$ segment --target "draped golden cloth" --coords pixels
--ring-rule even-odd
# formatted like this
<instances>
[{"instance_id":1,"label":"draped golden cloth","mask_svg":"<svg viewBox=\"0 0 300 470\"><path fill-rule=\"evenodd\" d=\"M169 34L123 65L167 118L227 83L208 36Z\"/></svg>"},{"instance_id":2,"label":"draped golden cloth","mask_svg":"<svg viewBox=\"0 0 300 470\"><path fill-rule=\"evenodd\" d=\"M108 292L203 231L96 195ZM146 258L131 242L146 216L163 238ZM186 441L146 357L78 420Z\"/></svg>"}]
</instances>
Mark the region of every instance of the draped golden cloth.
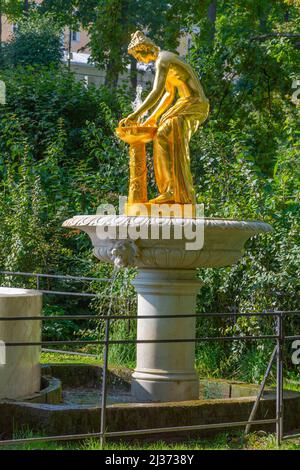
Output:
<instances>
[{"instance_id":1,"label":"draped golden cloth","mask_svg":"<svg viewBox=\"0 0 300 470\"><path fill-rule=\"evenodd\" d=\"M158 131L154 140L154 168L156 181L160 195L169 192L173 194L175 203L186 204L195 204L195 192L190 167L190 158L189 143L192 136L197 130L199 126L207 119L209 111L209 103L206 98L202 99L198 97L188 97L178 99L174 105L163 115L160 121Z\"/></svg>"}]
</instances>

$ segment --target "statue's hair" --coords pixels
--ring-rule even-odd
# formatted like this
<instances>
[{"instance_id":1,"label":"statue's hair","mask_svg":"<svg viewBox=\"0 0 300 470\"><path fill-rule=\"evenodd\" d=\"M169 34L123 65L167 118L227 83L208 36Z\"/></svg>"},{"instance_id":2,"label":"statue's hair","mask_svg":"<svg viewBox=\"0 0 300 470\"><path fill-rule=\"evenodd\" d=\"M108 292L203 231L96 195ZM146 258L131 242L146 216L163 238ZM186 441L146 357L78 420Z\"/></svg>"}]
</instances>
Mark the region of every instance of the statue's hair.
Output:
<instances>
[{"instance_id":1,"label":"statue's hair","mask_svg":"<svg viewBox=\"0 0 300 470\"><path fill-rule=\"evenodd\" d=\"M160 49L155 43L142 32L140 31L136 31L135 33L131 35L131 41L128 47L128 53L134 56L139 51L148 51L150 50L152 52L157 53L161 50Z\"/></svg>"}]
</instances>

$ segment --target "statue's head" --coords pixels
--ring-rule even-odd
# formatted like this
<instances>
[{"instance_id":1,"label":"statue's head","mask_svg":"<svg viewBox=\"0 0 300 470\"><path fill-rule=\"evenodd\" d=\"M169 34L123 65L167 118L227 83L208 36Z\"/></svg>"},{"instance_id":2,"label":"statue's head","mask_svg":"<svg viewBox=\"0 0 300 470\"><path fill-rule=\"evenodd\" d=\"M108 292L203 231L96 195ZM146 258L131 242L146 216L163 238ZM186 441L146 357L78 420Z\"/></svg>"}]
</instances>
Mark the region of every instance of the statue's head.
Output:
<instances>
[{"instance_id":1,"label":"statue's head","mask_svg":"<svg viewBox=\"0 0 300 470\"><path fill-rule=\"evenodd\" d=\"M137 60L141 62L148 63L157 59L160 49L153 41L147 37L144 33L140 31L136 31L135 33L131 35L131 41L128 47L128 53L132 55Z\"/></svg>"}]
</instances>

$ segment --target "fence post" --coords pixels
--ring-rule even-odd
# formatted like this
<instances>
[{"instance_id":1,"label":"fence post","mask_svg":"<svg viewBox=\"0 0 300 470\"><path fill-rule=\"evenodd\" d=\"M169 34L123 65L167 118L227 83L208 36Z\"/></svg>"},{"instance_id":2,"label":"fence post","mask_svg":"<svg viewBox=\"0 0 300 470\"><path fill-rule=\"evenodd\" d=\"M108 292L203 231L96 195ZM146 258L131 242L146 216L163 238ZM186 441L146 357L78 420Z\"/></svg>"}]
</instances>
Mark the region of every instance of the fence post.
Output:
<instances>
[{"instance_id":1,"label":"fence post","mask_svg":"<svg viewBox=\"0 0 300 470\"><path fill-rule=\"evenodd\" d=\"M105 440L106 426L106 417L107 395L107 385L108 365L109 343L109 337L110 319L107 317L105 321L105 333L104 356L103 362L102 379L102 388L101 411L101 420L100 431L101 435L100 439L100 443L102 450L105 446Z\"/></svg>"},{"instance_id":2,"label":"fence post","mask_svg":"<svg viewBox=\"0 0 300 470\"><path fill-rule=\"evenodd\" d=\"M263 379L261 383L259 391L252 409L245 431L245 435L246 435L250 432L251 424L251 423L255 418L259 405L261 399L266 385L267 380L270 374L277 352L277 346L275 346L272 354L266 371Z\"/></svg>"},{"instance_id":3,"label":"fence post","mask_svg":"<svg viewBox=\"0 0 300 470\"><path fill-rule=\"evenodd\" d=\"M277 369L276 392L276 417L277 421L276 426L276 436L277 446L281 446L283 435L283 346L284 338L283 325L283 321L282 312L277 313L277 336L278 334L277 343Z\"/></svg>"}]
</instances>

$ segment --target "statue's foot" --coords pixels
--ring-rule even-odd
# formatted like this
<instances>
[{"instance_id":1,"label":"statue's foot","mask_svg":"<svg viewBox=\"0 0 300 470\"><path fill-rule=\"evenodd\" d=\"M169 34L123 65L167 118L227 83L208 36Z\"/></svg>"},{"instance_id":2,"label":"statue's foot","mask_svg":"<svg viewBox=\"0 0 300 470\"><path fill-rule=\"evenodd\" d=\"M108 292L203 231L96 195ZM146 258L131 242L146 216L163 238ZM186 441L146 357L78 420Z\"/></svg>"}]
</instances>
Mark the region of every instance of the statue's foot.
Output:
<instances>
[{"instance_id":1,"label":"statue's foot","mask_svg":"<svg viewBox=\"0 0 300 470\"><path fill-rule=\"evenodd\" d=\"M152 204L171 204L175 202L174 200L174 196L172 192L167 192L163 194L162 194L155 198L149 201Z\"/></svg>"}]
</instances>

